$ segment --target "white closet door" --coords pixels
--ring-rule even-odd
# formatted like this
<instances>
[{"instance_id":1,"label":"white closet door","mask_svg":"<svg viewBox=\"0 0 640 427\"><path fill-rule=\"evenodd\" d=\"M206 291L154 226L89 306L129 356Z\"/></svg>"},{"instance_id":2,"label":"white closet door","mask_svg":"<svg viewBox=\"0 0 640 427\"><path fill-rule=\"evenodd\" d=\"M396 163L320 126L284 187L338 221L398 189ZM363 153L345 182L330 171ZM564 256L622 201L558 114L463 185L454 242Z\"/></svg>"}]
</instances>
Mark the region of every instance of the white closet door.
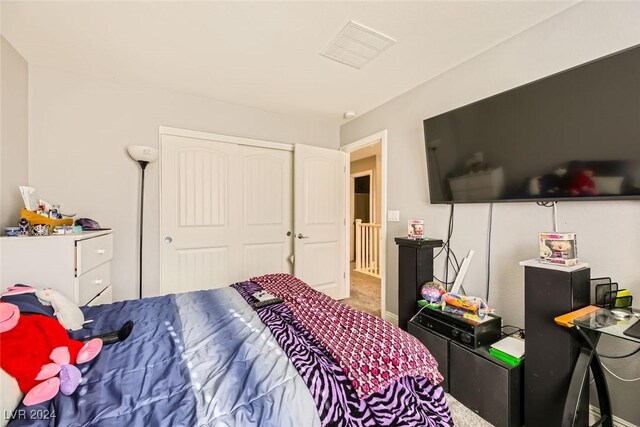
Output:
<instances>
[{"instance_id":1,"label":"white closet door","mask_svg":"<svg viewBox=\"0 0 640 427\"><path fill-rule=\"evenodd\" d=\"M294 156L294 225L295 275L314 288L336 299L348 298L346 286L346 267L349 259L346 250L346 209L345 204L346 192L346 153L334 150L296 144Z\"/></svg>"},{"instance_id":2,"label":"white closet door","mask_svg":"<svg viewBox=\"0 0 640 427\"><path fill-rule=\"evenodd\" d=\"M291 228L291 183L292 153L287 151L254 147L219 141L163 134L161 160L161 294L223 287L256 275L272 272L291 272L287 259L291 251L291 239L285 235Z\"/></svg>"},{"instance_id":3,"label":"white closet door","mask_svg":"<svg viewBox=\"0 0 640 427\"><path fill-rule=\"evenodd\" d=\"M269 273L291 273L292 267L289 258L293 250L292 238L286 234L292 230L292 216L293 212L292 197L292 152L248 146L240 146L239 151L242 172L239 183L242 189L242 222L239 236L242 246L242 280Z\"/></svg>"}]
</instances>

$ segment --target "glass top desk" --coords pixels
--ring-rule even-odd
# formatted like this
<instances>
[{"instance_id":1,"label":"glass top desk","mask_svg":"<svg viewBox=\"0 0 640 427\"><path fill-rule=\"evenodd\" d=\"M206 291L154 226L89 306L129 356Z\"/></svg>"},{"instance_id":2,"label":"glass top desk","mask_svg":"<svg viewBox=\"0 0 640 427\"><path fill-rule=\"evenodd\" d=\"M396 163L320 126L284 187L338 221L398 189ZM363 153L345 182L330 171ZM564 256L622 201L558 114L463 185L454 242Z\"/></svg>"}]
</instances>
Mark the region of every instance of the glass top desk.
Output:
<instances>
[{"instance_id":1,"label":"glass top desk","mask_svg":"<svg viewBox=\"0 0 640 427\"><path fill-rule=\"evenodd\" d=\"M613 427L610 398L602 364L596 351L596 347L601 335L608 335L640 344L640 339L623 333L629 328L639 322L640 310L634 309L617 309L631 313L630 317L622 318L615 317L610 310L593 306L585 308L556 318L556 323L576 331L580 338L581 346L580 352L573 371L564 409L562 425L574 426L576 421L577 413L582 393L588 386L589 377L587 373L591 370L596 388L599 402L601 418L593 425L600 425L607 427Z\"/></svg>"},{"instance_id":2,"label":"glass top desk","mask_svg":"<svg viewBox=\"0 0 640 427\"><path fill-rule=\"evenodd\" d=\"M619 338L635 342L640 344L640 338L631 336L624 333L629 327L639 321L640 314L640 310L636 309L629 310L627 309L617 309L621 311L631 312L631 316L627 318L623 319L618 318L613 315L609 309L600 308L595 311L571 320L571 323L576 326L587 330L596 331L601 334L610 335Z\"/></svg>"}]
</instances>

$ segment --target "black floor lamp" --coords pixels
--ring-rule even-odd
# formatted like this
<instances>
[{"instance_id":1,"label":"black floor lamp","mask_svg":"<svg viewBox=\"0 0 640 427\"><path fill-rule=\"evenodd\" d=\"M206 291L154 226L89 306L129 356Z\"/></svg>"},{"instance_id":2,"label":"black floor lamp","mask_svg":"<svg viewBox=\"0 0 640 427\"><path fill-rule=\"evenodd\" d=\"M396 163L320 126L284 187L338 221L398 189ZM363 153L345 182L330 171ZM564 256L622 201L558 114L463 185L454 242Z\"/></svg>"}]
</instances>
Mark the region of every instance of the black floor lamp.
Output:
<instances>
[{"instance_id":1,"label":"black floor lamp","mask_svg":"<svg viewBox=\"0 0 640 427\"><path fill-rule=\"evenodd\" d=\"M143 243L143 222L144 218L143 214L144 204L144 187L145 169L148 164L157 160L158 156L158 150L151 147L135 145L127 146L128 155L138 162L141 168L140 208L139 239L139 298L142 298L143 283L142 278L142 265Z\"/></svg>"}]
</instances>

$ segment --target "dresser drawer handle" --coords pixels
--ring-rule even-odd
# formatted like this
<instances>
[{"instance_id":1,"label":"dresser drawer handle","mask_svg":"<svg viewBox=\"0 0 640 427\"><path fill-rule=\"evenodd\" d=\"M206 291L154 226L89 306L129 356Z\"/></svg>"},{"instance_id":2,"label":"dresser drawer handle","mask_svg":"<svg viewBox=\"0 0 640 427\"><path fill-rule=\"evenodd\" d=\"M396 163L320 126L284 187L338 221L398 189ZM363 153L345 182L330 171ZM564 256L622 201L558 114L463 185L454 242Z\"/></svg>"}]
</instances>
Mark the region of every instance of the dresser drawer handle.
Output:
<instances>
[{"instance_id":1,"label":"dresser drawer handle","mask_svg":"<svg viewBox=\"0 0 640 427\"><path fill-rule=\"evenodd\" d=\"M96 252L101 255L104 254L105 254L106 250L105 252L105 249L98 249Z\"/></svg>"},{"instance_id":2,"label":"dresser drawer handle","mask_svg":"<svg viewBox=\"0 0 640 427\"><path fill-rule=\"evenodd\" d=\"M94 282L94 284L98 285L102 284L103 280L100 278L101 279L96 279Z\"/></svg>"}]
</instances>

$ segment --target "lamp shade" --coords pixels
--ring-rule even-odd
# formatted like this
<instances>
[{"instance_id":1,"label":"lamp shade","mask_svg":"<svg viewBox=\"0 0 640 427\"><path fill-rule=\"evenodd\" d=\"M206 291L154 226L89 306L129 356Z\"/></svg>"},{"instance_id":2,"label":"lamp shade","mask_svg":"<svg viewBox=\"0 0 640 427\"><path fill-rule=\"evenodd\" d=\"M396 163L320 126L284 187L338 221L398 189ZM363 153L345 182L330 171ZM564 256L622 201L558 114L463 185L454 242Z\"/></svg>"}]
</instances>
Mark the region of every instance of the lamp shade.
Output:
<instances>
[{"instance_id":1,"label":"lamp shade","mask_svg":"<svg viewBox=\"0 0 640 427\"><path fill-rule=\"evenodd\" d=\"M152 147L136 145L131 145L126 148L130 157L137 161L152 162L156 161L158 158L158 150Z\"/></svg>"}]
</instances>

